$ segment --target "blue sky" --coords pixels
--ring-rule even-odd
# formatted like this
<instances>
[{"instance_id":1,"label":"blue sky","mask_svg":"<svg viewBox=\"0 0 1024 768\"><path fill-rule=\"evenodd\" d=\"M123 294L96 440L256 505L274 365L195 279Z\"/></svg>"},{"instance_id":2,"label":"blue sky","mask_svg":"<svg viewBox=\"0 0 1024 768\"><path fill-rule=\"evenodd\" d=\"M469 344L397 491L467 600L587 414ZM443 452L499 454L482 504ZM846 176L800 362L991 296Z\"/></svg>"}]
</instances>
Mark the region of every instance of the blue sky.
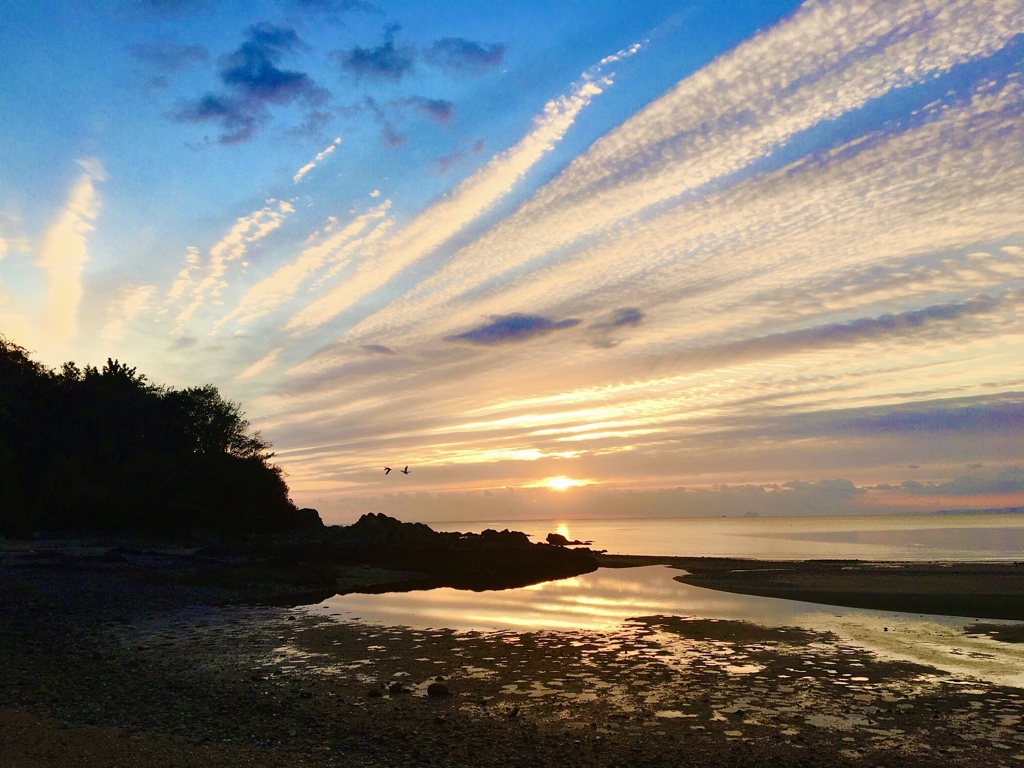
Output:
<instances>
[{"instance_id":1,"label":"blue sky","mask_svg":"<svg viewBox=\"0 0 1024 768\"><path fill-rule=\"evenodd\" d=\"M190 0L111 0L105 3L13 2L0 9L0 330L50 365L120 358L174 387L211 382L241 404L277 450L296 499L339 521L372 509L424 516L586 512L861 511L1014 506L1024 501L1024 364L1021 311L1024 300L1024 2L666 2L448 3L299 0L232 4ZM414 467L409 476L382 475L384 464Z\"/></svg>"}]
</instances>

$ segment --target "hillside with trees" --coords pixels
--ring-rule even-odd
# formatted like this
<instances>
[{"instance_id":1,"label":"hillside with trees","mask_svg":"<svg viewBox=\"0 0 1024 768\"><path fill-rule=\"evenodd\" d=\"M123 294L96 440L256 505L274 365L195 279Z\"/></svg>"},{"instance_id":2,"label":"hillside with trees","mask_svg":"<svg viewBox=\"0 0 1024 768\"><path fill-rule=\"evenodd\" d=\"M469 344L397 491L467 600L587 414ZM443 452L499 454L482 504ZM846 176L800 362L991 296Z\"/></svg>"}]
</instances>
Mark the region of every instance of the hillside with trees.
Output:
<instances>
[{"instance_id":1,"label":"hillside with trees","mask_svg":"<svg viewBox=\"0 0 1024 768\"><path fill-rule=\"evenodd\" d=\"M320 522L311 510L298 510L292 502L280 468L272 463L271 445L254 431L237 404L223 398L213 384L179 389L152 384L134 368L109 358L102 368L67 363L54 371L31 359L25 349L0 336L0 535L23 536L36 532L126 532L160 536L184 536L205 532L221 535L282 532Z\"/></svg>"}]
</instances>

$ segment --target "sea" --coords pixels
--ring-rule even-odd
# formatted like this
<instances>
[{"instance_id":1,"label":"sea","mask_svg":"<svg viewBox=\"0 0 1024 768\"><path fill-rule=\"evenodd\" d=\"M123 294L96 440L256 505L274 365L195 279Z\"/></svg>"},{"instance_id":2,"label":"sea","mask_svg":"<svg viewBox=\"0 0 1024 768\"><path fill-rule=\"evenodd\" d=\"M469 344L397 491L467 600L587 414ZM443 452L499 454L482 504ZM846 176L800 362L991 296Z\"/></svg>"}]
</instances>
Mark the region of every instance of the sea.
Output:
<instances>
[{"instance_id":1,"label":"sea","mask_svg":"<svg viewBox=\"0 0 1024 768\"><path fill-rule=\"evenodd\" d=\"M798 517L660 518L581 520L539 520L441 521L427 523L437 531L479 532L487 528L516 530L528 533L533 541L544 541L548 533L558 533L570 540L592 541L591 548L617 554L700 557L726 557L780 560L849 559L907 561L1024 561L1024 513L1007 514L942 514Z\"/></svg>"},{"instance_id":2,"label":"sea","mask_svg":"<svg viewBox=\"0 0 1024 768\"><path fill-rule=\"evenodd\" d=\"M794 626L830 633L844 642L867 648L880 657L928 665L954 676L1024 687L1024 648L963 633L976 618L875 611L721 592L677 582L678 571L663 565L621 569L602 568L592 573L517 589L476 592L449 588L378 595L340 594L306 610L340 620L424 629L449 629L474 632L617 632L635 617L658 615L753 622L769 626ZM1024 514L941 515L837 517L542 520L444 521L429 523L434 530L476 532L486 529L522 531L543 542L548 533L560 533L570 540L591 541L591 547L617 554L728 557L787 560L844 559L903 561L1024 561Z\"/></svg>"}]
</instances>

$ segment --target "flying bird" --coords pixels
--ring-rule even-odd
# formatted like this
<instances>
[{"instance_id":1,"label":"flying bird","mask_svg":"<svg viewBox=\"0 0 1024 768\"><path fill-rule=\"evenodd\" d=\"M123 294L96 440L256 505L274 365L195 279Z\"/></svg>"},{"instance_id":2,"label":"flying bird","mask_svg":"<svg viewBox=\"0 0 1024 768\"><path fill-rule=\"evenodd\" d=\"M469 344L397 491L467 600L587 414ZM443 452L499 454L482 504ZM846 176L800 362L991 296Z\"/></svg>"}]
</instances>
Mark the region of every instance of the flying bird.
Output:
<instances>
[{"instance_id":1,"label":"flying bird","mask_svg":"<svg viewBox=\"0 0 1024 768\"><path fill-rule=\"evenodd\" d=\"M393 468L387 467L384 468L385 475L389 474L392 469Z\"/></svg>"},{"instance_id":2,"label":"flying bird","mask_svg":"<svg viewBox=\"0 0 1024 768\"><path fill-rule=\"evenodd\" d=\"M407 475L411 473L410 472L408 466L405 467L405 468L401 470L402 473Z\"/></svg>"}]
</instances>

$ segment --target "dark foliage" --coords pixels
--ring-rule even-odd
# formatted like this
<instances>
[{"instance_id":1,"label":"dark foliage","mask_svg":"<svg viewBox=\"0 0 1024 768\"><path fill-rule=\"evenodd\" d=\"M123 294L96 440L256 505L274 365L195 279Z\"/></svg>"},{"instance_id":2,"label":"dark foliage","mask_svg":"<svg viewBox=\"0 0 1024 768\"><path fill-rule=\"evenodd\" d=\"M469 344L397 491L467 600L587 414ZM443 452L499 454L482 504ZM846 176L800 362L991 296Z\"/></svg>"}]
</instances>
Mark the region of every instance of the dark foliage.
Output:
<instances>
[{"instance_id":1,"label":"dark foliage","mask_svg":"<svg viewBox=\"0 0 1024 768\"><path fill-rule=\"evenodd\" d=\"M153 385L133 368L109 358L102 369L65 363L59 371L50 370L30 359L25 349L0 336L0 535L23 536L38 532L127 532L174 537L206 532L221 535L286 531L309 525L311 517L293 506L280 469L271 463L270 445L250 429L238 405L222 398L214 385L177 390Z\"/></svg>"}]
</instances>

